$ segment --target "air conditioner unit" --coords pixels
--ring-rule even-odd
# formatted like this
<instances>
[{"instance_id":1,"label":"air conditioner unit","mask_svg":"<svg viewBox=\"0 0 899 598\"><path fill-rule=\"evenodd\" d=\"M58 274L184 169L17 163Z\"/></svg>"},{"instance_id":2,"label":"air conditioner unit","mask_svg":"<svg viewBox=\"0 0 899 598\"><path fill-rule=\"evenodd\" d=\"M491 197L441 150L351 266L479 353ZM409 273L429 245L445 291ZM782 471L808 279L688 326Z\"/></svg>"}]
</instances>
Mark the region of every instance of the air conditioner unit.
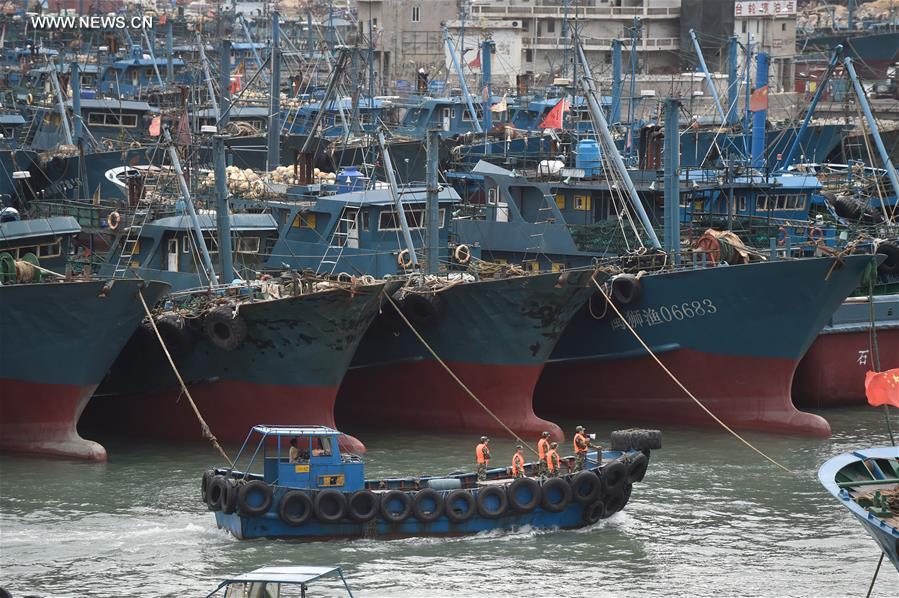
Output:
<instances>
[{"instance_id":1,"label":"air conditioner unit","mask_svg":"<svg viewBox=\"0 0 899 598\"><path fill-rule=\"evenodd\" d=\"M653 89L645 89L640 91L640 96L643 97L655 97L657 92Z\"/></svg>"},{"instance_id":2,"label":"air conditioner unit","mask_svg":"<svg viewBox=\"0 0 899 598\"><path fill-rule=\"evenodd\" d=\"M554 78L553 83L554 86L562 87L566 87L571 86L572 82L571 78L565 78L557 77L559 78Z\"/></svg>"}]
</instances>

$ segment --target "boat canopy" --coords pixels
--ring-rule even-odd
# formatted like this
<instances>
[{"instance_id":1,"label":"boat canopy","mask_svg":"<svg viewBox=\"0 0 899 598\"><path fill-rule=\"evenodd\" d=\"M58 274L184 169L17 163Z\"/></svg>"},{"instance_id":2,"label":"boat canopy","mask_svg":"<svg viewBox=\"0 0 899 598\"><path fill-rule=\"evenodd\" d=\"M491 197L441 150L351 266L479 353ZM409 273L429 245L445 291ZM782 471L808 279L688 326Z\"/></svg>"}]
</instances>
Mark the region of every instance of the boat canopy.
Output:
<instances>
[{"instance_id":1,"label":"boat canopy","mask_svg":"<svg viewBox=\"0 0 899 598\"><path fill-rule=\"evenodd\" d=\"M230 218L231 222L231 228L232 232L253 231L274 231L278 229L276 221L270 214L232 214ZM165 229L184 230L192 229L192 222L189 216L183 215L160 218L147 225ZM216 214L202 213L197 215L201 230L213 230L217 229Z\"/></svg>"},{"instance_id":2,"label":"boat canopy","mask_svg":"<svg viewBox=\"0 0 899 598\"><path fill-rule=\"evenodd\" d=\"M252 427L254 431L266 436L333 436L341 432L326 426L315 425L301 426L280 426L259 425Z\"/></svg>"},{"instance_id":3,"label":"boat canopy","mask_svg":"<svg viewBox=\"0 0 899 598\"><path fill-rule=\"evenodd\" d=\"M207 595L208 598L214 595L225 586L242 583L272 583L303 586L322 578L331 576L339 578L348 592L350 591L340 567L322 566L282 566L278 567L263 567L250 572L238 575L224 580L214 591Z\"/></svg>"},{"instance_id":4,"label":"boat canopy","mask_svg":"<svg viewBox=\"0 0 899 598\"><path fill-rule=\"evenodd\" d=\"M54 217L12 221L3 223L0 227L0 240L8 241L54 235L78 234L82 230L76 219L71 216L56 216Z\"/></svg>"}]
</instances>

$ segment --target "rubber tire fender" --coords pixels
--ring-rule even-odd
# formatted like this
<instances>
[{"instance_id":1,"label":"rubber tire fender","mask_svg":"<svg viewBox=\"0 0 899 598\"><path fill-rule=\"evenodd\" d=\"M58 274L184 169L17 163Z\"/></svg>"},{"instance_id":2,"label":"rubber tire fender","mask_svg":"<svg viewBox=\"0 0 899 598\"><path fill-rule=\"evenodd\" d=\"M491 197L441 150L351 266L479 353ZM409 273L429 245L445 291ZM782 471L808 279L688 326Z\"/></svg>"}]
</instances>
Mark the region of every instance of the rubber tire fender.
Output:
<instances>
[{"instance_id":1,"label":"rubber tire fender","mask_svg":"<svg viewBox=\"0 0 899 598\"><path fill-rule=\"evenodd\" d=\"M604 500L606 511L606 518L617 512L622 510L629 500L632 485L628 484L624 488L623 492L606 496Z\"/></svg>"},{"instance_id":2,"label":"rubber tire fender","mask_svg":"<svg viewBox=\"0 0 899 598\"><path fill-rule=\"evenodd\" d=\"M412 513L417 520L423 523L431 523L442 517L444 510L444 503L443 496L436 490L429 488L425 488L413 494L412 501ZM425 511L423 504L428 499L432 500L435 506L433 511Z\"/></svg>"},{"instance_id":3,"label":"rubber tire fender","mask_svg":"<svg viewBox=\"0 0 899 598\"><path fill-rule=\"evenodd\" d=\"M541 507L548 512L561 512L570 504L572 496L572 490L570 484L562 478L549 478L544 483L542 489ZM555 502L552 496L552 492L557 489L561 494L561 499Z\"/></svg>"},{"instance_id":4,"label":"rubber tire fender","mask_svg":"<svg viewBox=\"0 0 899 598\"><path fill-rule=\"evenodd\" d=\"M249 517L257 517L263 515L269 511L272 505L273 499L273 492L271 487L262 480L252 480L247 483L240 485L237 494L237 509L240 514ZM250 503L250 497L255 493L260 493L262 497L262 503L253 507Z\"/></svg>"},{"instance_id":5,"label":"rubber tire fender","mask_svg":"<svg viewBox=\"0 0 899 598\"><path fill-rule=\"evenodd\" d=\"M278 506L278 515L281 521L292 527L297 527L302 525L309 520L313 513L313 502L309 495L305 492L297 490L288 490L282 497ZM292 509L293 503L297 503L296 506L300 507L300 510Z\"/></svg>"},{"instance_id":6,"label":"rubber tire fender","mask_svg":"<svg viewBox=\"0 0 899 598\"><path fill-rule=\"evenodd\" d=\"M379 512L380 504L379 496L375 493L369 490L360 490L351 494L347 502L347 516L354 521L361 522L367 522L375 518Z\"/></svg>"},{"instance_id":7,"label":"rubber tire fender","mask_svg":"<svg viewBox=\"0 0 899 598\"><path fill-rule=\"evenodd\" d=\"M643 289L641 281L635 275L629 274L621 274L613 279L611 283L611 292L613 300L620 305L627 305L639 302L643 296Z\"/></svg>"},{"instance_id":8,"label":"rubber tire fender","mask_svg":"<svg viewBox=\"0 0 899 598\"><path fill-rule=\"evenodd\" d=\"M480 516L489 519L494 519L504 515L508 508L508 499L505 487L501 486L485 486L478 490L476 498L477 509ZM488 505L488 500L494 495L500 503L495 507Z\"/></svg>"},{"instance_id":9,"label":"rubber tire fender","mask_svg":"<svg viewBox=\"0 0 899 598\"><path fill-rule=\"evenodd\" d=\"M886 275L890 275L899 273L899 245L892 242L881 242L876 249L876 253L886 255L887 259L878 266L878 273Z\"/></svg>"},{"instance_id":10,"label":"rubber tire fender","mask_svg":"<svg viewBox=\"0 0 899 598\"><path fill-rule=\"evenodd\" d=\"M208 489L206 495L206 500L208 508L213 511L217 511L221 510L221 499L223 490L222 486L224 479L224 477L220 475L214 475L208 484Z\"/></svg>"},{"instance_id":11,"label":"rubber tire fender","mask_svg":"<svg viewBox=\"0 0 899 598\"><path fill-rule=\"evenodd\" d=\"M595 501L602 491L602 480L592 471L586 470L578 473L571 478L571 483L573 499L578 502L584 504L588 504Z\"/></svg>"},{"instance_id":12,"label":"rubber tire fender","mask_svg":"<svg viewBox=\"0 0 899 598\"><path fill-rule=\"evenodd\" d=\"M643 480L647 471L649 463L648 457L642 453L638 453L629 460L627 467L627 479L628 483L632 484Z\"/></svg>"},{"instance_id":13,"label":"rubber tire fender","mask_svg":"<svg viewBox=\"0 0 899 598\"><path fill-rule=\"evenodd\" d=\"M346 514L347 506L347 500L345 495L340 491L333 489L326 489L316 494L313 500L313 511L316 519L321 522L326 523L335 523L342 519Z\"/></svg>"},{"instance_id":14,"label":"rubber tire fender","mask_svg":"<svg viewBox=\"0 0 899 598\"><path fill-rule=\"evenodd\" d=\"M389 523L396 524L404 522L411 515L412 501L408 494L399 490L390 490L381 497L380 509L380 513L383 519ZM399 499L403 504L403 509L398 512L389 511L391 501Z\"/></svg>"},{"instance_id":15,"label":"rubber tire fender","mask_svg":"<svg viewBox=\"0 0 899 598\"><path fill-rule=\"evenodd\" d=\"M235 513L237 507L238 491L237 481L232 478L223 477L222 491L220 503L222 512L228 515Z\"/></svg>"},{"instance_id":16,"label":"rubber tire fender","mask_svg":"<svg viewBox=\"0 0 899 598\"><path fill-rule=\"evenodd\" d=\"M215 477L215 471L211 469L204 471L201 480L201 501L209 506L208 498L210 486Z\"/></svg>"},{"instance_id":17,"label":"rubber tire fender","mask_svg":"<svg viewBox=\"0 0 899 598\"><path fill-rule=\"evenodd\" d=\"M592 525L596 523L601 519L606 518L606 510L604 501L600 500L584 506L582 514L585 525Z\"/></svg>"},{"instance_id":18,"label":"rubber tire fender","mask_svg":"<svg viewBox=\"0 0 899 598\"><path fill-rule=\"evenodd\" d=\"M629 450L648 451L662 448L662 438L660 430L644 429L633 429L618 430L613 431L610 437L610 449L624 452Z\"/></svg>"},{"instance_id":19,"label":"rubber tire fender","mask_svg":"<svg viewBox=\"0 0 899 598\"><path fill-rule=\"evenodd\" d=\"M446 497L444 503L444 508L445 514L448 520L454 523L464 523L472 519L476 513L476 501L472 493L467 490L462 489L458 489L450 492ZM457 512L455 508L455 503L460 500L466 505L465 511Z\"/></svg>"},{"instance_id":20,"label":"rubber tire fender","mask_svg":"<svg viewBox=\"0 0 899 598\"><path fill-rule=\"evenodd\" d=\"M443 313L443 299L435 295L427 296L413 293L409 293L403 300L401 304L401 310L412 323L423 325L431 325L435 324L440 320Z\"/></svg>"},{"instance_id":21,"label":"rubber tire fender","mask_svg":"<svg viewBox=\"0 0 899 598\"><path fill-rule=\"evenodd\" d=\"M542 493L539 483L535 479L525 477L516 479L510 484L506 493L510 507L515 511L523 514L532 512L541 503ZM519 500L518 493L523 487L531 491L531 499L525 502Z\"/></svg>"},{"instance_id":22,"label":"rubber tire fender","mask_svg":"<svg viewBox=\"0 0 899 598\"><path fill-rule=\"evenodd\" d=\"M243 318L239 316L233 317L231 307L219 307L207 313L203 322L204 331L212 344L225 351L233 351L241 345L246 337L247 327Z\"/></svg>"},{"instance_id":23,"label":"rubber tire fender","mask_svg":"<svg viewBox=\"0 0 899 598\"><path fill-rule=\"evenodd\" d=\"M602 467L602 485L605 496L620 494L624 486L627 482L627 469L623 462L615 460L606 464Z\"/></svg>"}]
</instances>

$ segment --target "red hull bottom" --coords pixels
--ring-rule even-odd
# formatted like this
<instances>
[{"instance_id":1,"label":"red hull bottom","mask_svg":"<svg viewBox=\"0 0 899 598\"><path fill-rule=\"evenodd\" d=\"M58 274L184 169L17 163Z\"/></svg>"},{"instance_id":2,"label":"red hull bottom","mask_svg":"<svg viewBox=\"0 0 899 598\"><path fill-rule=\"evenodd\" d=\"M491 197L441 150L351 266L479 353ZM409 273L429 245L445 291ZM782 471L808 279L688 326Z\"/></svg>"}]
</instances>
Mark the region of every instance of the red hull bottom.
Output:
<instances>
[{"instance_id":1,"label":"red hull bottom","mask_svg":"<svg viewBox=\"0 0 899 598\"><path fill-rule=\"evenodd\" d=\"M867 404L864 385L865 372L875 369L871 336L867 330L820 335L799 364L793 384L793 396L797 405L805 407L825 407ZM899 328L877 330L877 336L881 371L899 367Z\"/></svg>"},{"instance_id":2,"label":"red hull bottom","mask_svg":"<svg viewBox=\"0 0 899 598\"><path fill-rule=\"evenodd\" d=\"M213 383L189 385L189 389L198 409L214 435L222 442L237 443L244 441L252 426L260 424L279 425L321 425L335 427L333 411L337 387L326 387L273 385L231 381L218 381ZM138 395L95 397L85 414L84 425L88 429L107 430L122 430L147 438L180 441L202 440L199 422L186 397L179 397L180 392L172 390ZM341 448L354 452L364 452L365 446L355 438L346 435L341 442Z\"/></svg>"},{"instance_id":3,"label":"red hull bottom","mask_svg":"<svg viewBox=\"0 0 899 598\"><path fill-rule=\"evenodd\" d=\"M425 429L476 434L507 434L506 430L463 390L439 364L432 360L350 369L343 381L337 403L337 417L341 421L368 427ZM525 440L535 440L542 431L548 431L558 440L565 436L558 425L536 416L533 409L533 392L543 366L508 366L447 362L448 366L497 417Z\"/></svg>"},{"instance_id":4,"label":"red hull bottom","mask_svg":"<svg viewBox=\"0 0 899 598\"><path fill-rule=\"evenodd\" d=\"M83 438L77 433L76 424L97 385L44 384L0 378L0 451L81 459L95 461L105 461L107 457L106 450L98 443Z\"/></svg>"},{"instance_id":5,"label":"red hull bottom","mask_svg":"<svg viewBox=\"0 0 899 598\"><path fill-rule=\"evenodd\" d=\"M719 425L677 387L671 379L649 356L623 359L548 364L536 390L535 403L539 412L556 413L602 419L643 421L661 424L712 426ZM797 410L791 401L790 388L796 362L790 359L737 357L710 354L689 350L679 350L659 355L661 360L706 407L730 427L772 432L800 434L827 437L831 427L822 417Z\"/></svg>"}]
</instances>

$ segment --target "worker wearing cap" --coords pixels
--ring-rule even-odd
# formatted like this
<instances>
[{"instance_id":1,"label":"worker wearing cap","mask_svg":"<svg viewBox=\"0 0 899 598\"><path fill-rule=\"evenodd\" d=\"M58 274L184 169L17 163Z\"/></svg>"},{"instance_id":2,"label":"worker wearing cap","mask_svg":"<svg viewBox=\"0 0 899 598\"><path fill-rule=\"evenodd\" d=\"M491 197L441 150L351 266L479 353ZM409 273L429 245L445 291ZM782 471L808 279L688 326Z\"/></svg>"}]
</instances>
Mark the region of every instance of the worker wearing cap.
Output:
<instances>
[{"instance_id":1,"label":"worker wearing cap","mask_svg":"<svg viewBox=\"0 0 899 598\"><path fill-rule=\"evenodd\" d=\"M558 443L556 442L552 442L546 456L546 465L549 477L555 477L559 475L560 462L560 458L557 451Z\"/></svg>"},{"instance_id":2,"label":"worker wearing cap","mask_svg":"<svg viewBox=\"0 0 899 598\"><path fill-rule=\"evenodd\" d=\"M537 444L538 452L538 475L546 475L547 472L546 457L550 447L550 432L544 430Z\"/></svg>"},{"instance_id":3,"label":"worker wearing cap","mask_svg":"<svg viewBox=\"0 0 899 598\"><path fill-rule=\"evenodd\" d=\"M476 456L478 481L485 481L486 477L487 467L489 466L490 454L488 445L489 443L489 438L485 436L481 436L480 442L476 447Z\"/></svg>"},{"instance_id":4,"label":"worker wearing cap","mask_svg":"<svg viewBox=\"0 0 899 598\"><path fill-rule=\"evenodd\" d=\"M590 438L586 435L584 426L576 426L576 433L573 440L573 445L575 453L575 467L574 471L578 472L583 470L588 450L590 446Z\"/></svg>"},{"instance_id":5,"label":"worker wearing cap","mask_svg":"<svg viewBox=\"0 0 899 598\"><path fill-rule=\"evenodd\" d=\"M526 476L524 466L525 468L525 462L523 456L523 449L522 445L517 445L515 454L513 455L511 468L512 476L516 478L521 478Z\"/></svg>"}]
</instances>

